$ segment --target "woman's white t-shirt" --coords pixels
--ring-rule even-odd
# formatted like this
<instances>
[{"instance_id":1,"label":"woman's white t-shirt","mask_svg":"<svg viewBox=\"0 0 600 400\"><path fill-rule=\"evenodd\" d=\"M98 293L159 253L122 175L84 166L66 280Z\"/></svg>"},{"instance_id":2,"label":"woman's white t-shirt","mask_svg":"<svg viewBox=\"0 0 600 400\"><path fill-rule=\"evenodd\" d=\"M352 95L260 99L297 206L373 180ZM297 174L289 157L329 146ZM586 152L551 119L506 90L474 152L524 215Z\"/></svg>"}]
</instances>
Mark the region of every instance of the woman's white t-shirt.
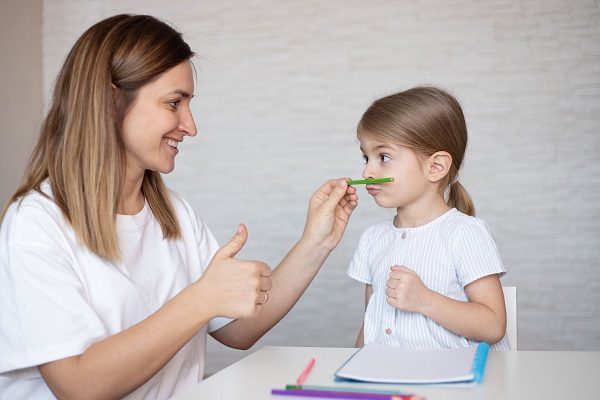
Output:
<instances>
[{"instance_id":1,"label":"woman's white t-shirt","mask_svg":"<svg viewBox=\"0 0 600 400\"><path fill-rule=\"evenodd\" d=\"M35 366L48 362L81 354L93 343L122 331L145 319L160 308L182 290L200 277L219 246L207 227L196 215L188 203L174 192L169 192L181 228L182 240L164 240L161 228L147 204L138 215L118 215L116 224L118 243L123 255L122 260L115 263L100 258L78 243L73 231L54 202L37 192L32 192L21 201L11 205L0 228L0 399L55 399ZM179 389L191 386L203 378L207 327L204 327L151 379L125 399L162 399L170 397ZM213 331L228 323L228 319L215 319L208 324L208 331ZM41 189L51 197L50 185L45 181Z\"/></svg>"}]
</instances>

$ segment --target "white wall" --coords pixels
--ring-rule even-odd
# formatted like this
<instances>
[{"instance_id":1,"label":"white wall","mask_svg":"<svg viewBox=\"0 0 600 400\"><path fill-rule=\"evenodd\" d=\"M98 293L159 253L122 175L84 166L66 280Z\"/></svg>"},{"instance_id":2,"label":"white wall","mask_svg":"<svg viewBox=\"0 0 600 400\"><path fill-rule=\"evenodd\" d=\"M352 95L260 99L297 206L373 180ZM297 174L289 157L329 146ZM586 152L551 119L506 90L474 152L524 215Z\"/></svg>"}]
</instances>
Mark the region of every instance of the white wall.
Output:
<instances>
[{"instance_id":1,"label":"white wall","mask_svg":"<svg viewBox=\"0 0 600 400\"><path fill-rule=\"evenodd\" d=\"M432 83L451 89L464 106L470 133L470 146L461 180L474 198L479 215L491 225L509 272L502 283L519 287L519 349L600 350L600 2L588 0L476 1L472 0L282 1L240 0L212 1L182 0L175 3L153 0L86 1L44 0L43 23L44 92L47 96L62 59L78 35L96 20L119 12L152 13L176 24L202 58L198 62L201 78L193 108L200 133L195 139L187 139L180 148L176 171L166 178L170 186L184 194L212 228L221 243L228 241L240 221L247 224L251 237L241 257L264 260L274 267L301 234L308 197L328 177L360 177L363 162L355 139L355 123L373 99L420 83ZM266 345L353 346L363 313L363 287L344 274L362 230L391 215L391 211L378 209L361 188L361 203L343 240L296 308L250 351ZM214 372L249 353L225 349L210 341L207 372Z\"/></svg>"},{"instance_id":2,"label":"white wall","mask_svg":"<svg viewBox=\"0 0 600 400\"><path fill-rule=\"evenodd\" d=\"M1 126L0 135L1 139L0 152L0 211L14 191L21 177L41 123L42 115L42 72L41 49L42 21L42 0L30 0L26 1L0 1L0 51L3 56L0 65L0 116Z\"/></svg>"}]
</instances>

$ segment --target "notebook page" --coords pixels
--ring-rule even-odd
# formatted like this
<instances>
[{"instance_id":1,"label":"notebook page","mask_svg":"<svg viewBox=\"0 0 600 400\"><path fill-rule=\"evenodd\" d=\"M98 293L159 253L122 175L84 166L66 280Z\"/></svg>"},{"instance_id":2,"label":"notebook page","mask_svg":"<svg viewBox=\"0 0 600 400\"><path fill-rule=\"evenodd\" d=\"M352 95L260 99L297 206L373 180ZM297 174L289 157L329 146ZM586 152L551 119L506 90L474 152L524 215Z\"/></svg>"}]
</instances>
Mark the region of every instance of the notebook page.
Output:
<instances>
[{"instance_id":1,"label":"notebook page","mask_svg":"<svg viewBox=\"0 0 600 400\"><path fill-rule=\"evenodd\" d=\"M339 369L335 375L342 378L374 382L420 383L460 382L473 379L472 367L477 347L450 349L401 349L375 344L368 344L359 351Z\"/></svg>"}]
</instances>

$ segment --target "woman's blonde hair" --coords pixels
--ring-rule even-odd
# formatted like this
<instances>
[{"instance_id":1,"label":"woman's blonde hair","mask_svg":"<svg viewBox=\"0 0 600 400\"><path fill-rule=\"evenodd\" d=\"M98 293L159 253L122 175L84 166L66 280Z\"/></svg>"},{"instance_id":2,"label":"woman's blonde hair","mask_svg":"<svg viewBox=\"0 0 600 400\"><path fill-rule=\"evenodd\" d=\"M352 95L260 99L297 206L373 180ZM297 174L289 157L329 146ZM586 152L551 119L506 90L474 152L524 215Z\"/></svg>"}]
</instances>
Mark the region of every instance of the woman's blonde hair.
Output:
<instances>
[{"instance_id":1,"label":"woman's blonde hair","mask_svg":"<svg viewBox=\"0 0 600 400\"><path fill-rule=\"evenodd\" d=\"M118 260L121 255L116 238L116 223L117 205L123 189L126 168L125 150L121 134L122 119L135 100L141 87L157 79L160 74L195 56L181 34L168 24L153 17L142 15L117 15L101 21L89 28L78 40L70 51L56 80L51 105L42 126L40 135L27 166L22 181L5 206L0 217L1 221L10 205L34 190L42 193L41 183L49 177L54 200L73 229L79 241L97 255L110 260ZM142 191L153 213L161 225L164 239L180 239L180 227L167 190L159 172L147 170L143 180Z\"/></svg>"},{"instance_id":2,"label":"woman's blonde hair","mask_svg":"<svg viewBox=\"0 0 600 400\"><path fill-rule=\"evenodd\" d=\"M429 86L421 86L387 96L377 100L366 110L358 124L357 131L357 137L366 136L407 147L411 149L417 154L428 157L439 151L446 151L452 156L452 165L443 183L447 190L447 204L468 215L475 215L474 205L466 190L457 179L466 151L468 135L464 115L459 103L453 96L441 89Z\"/></svg>"}]
</instances>

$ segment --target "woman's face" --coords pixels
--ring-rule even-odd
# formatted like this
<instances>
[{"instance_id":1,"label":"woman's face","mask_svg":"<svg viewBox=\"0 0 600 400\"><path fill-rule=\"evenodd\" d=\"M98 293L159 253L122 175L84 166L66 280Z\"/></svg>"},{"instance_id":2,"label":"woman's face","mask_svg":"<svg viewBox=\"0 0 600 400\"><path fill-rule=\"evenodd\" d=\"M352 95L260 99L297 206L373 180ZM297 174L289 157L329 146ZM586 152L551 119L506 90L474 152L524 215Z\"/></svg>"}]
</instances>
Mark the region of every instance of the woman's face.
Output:
<instances>
[{"instance_id":1,"label":"woman's face","mask_svg":"<svg viewBox=\"0 0 600 400\"><path fill-rule=\"evenodd\" d=\"M189 61L185 61L160 75L156 80L143 86L139 91L136 99L131 107L124 117L122 127L122 134L126 152L127 172L127 179L137 179L147 170L151 170L166 173L173 171L175 164L175 157L178 153L178 146L183 140L185 136L195 136L197 132L190 108L190 101L193 96L194 86L192 68Z\"/></svg>"}]
</instances>

